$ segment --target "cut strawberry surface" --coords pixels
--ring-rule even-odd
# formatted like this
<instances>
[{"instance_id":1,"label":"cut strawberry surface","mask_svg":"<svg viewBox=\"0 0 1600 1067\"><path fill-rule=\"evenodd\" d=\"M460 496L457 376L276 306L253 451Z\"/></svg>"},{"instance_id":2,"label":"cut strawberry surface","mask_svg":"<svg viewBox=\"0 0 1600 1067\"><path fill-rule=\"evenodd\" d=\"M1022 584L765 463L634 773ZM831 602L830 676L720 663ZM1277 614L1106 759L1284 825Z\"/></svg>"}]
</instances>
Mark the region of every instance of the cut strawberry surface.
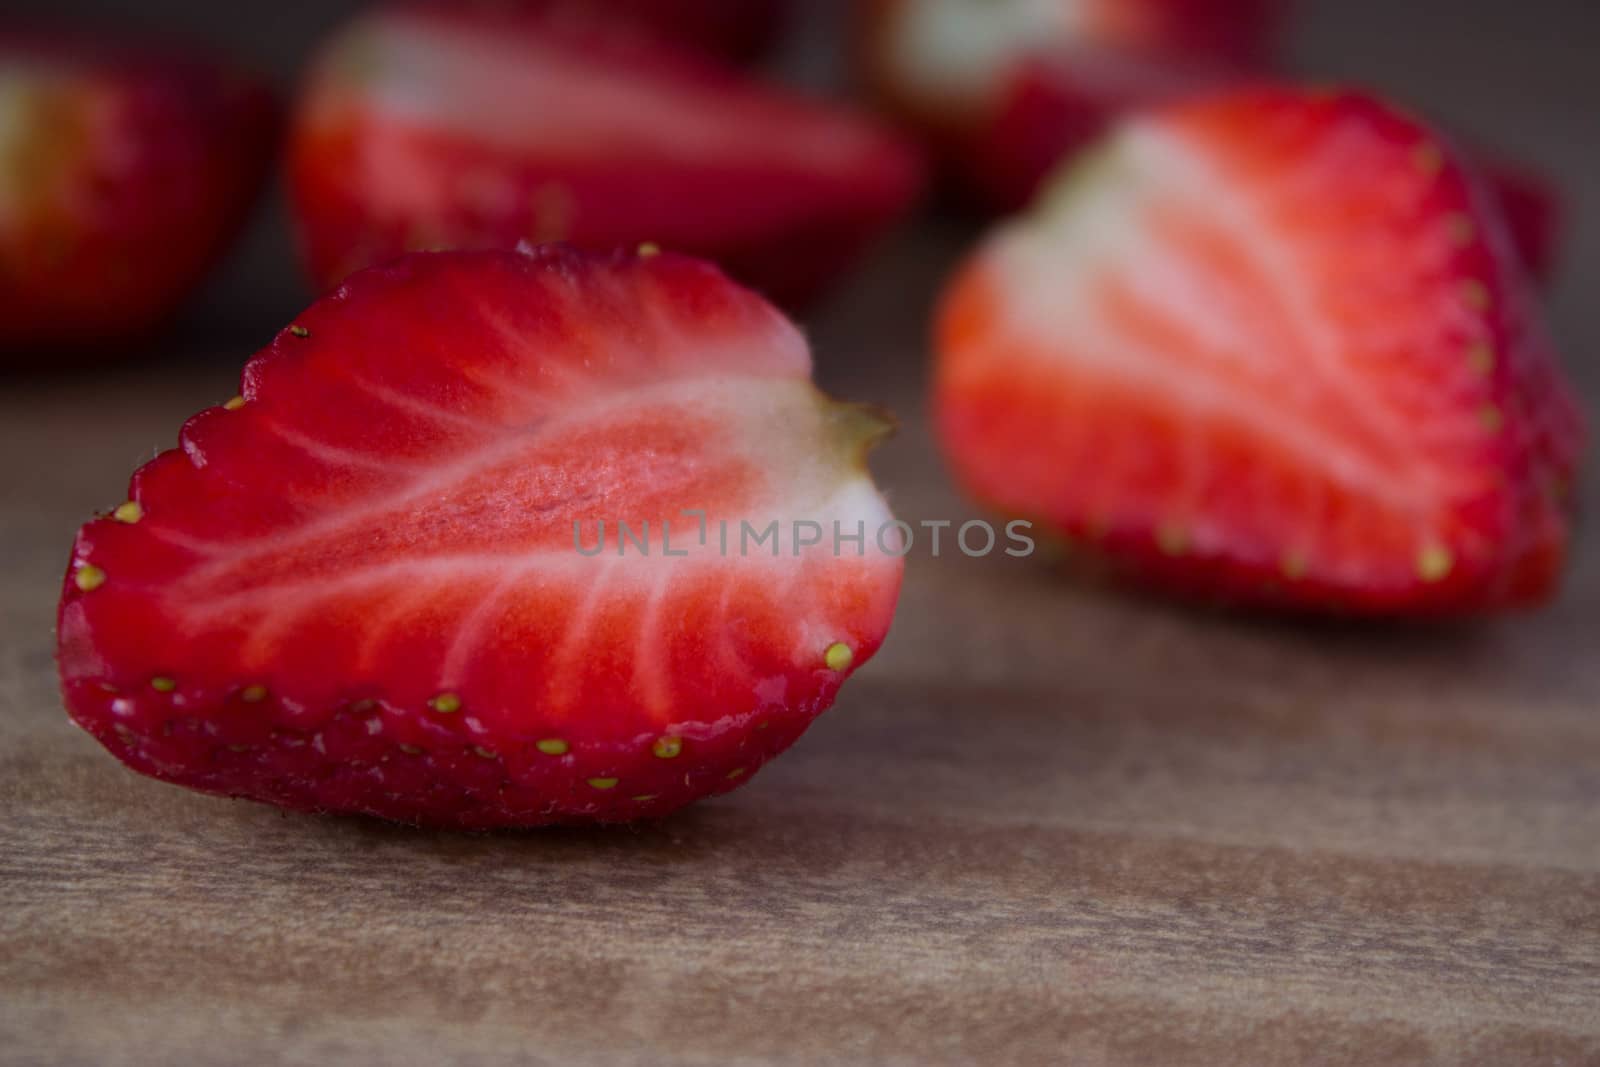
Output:
<instances>
[{"instance_id":1,"label":"cut strawberry surface","mask_svg":"<svg viewBox=\"0 0 1600 1067\"><path fill-rule=\"evenodd\" d=\"M275 113L269 92L260 84L219 64L186 57L139 52L78 40L0 35L0 349L80 346L139 337L167 319L236 232L263 178L273 140Z\"/></svg>"},{"instance_id":2,"label":"cut strawberry surface","mask_svg":"<svg viewBox=\"0 0 1600 1067\"><path fill-rule=\"evenodd\" d=\"M914 200L920 183L918 158L897 137L849 111L792 97L648 41L538 11L520 13L399 8L366 15L343 31L322 54L301 101L288 165L307 264L317 281L331 285L350 271L411 249L513 247L519 240L560 240L602 248L646 242L715 259L738 278L791 305L816 296Z\"/></svg>"},{"instance_id":3,"label":"cut strawberry surface","mask_svg":"<svg viewBox=\"0 0 1600 1067\"><path fill-rule=\"evenodd\" d=\"M1032 215L997 232L950 287L940 319L936 402L940 434L955 471L976 495L999 507L1044 519L1161 588L1236 601L1318 610L1419 615L1486 610L1541 601L1557 583L1568 531L1566 494L1582 443L1581 420L1533 309L1528 283L1488 191L1430 129L1363 94L1258 88L1173 107L1127 123L1087 162L1044 196Z\"/></svg>"},{"instance_id":4,"label":"cut strawberry surface","mask_svg":"<svg viewBox=\"0 0 1600 1067\"><path fill-rule=\"evenodd\" d=\"M886 0L865 6L863 60L867 80L885 105L928 137L951 175L991 210L1010 211L1022 206L1053 166L1101 134L1107 125L1130 110L1256 76L1268 63L1282 4L1269 0Z\"/></svg>"},{"instance_id":5,"label":"cut strawberry surface","mask_svg":"<svg viewBox=\"0 0 1600 1067\"><path fill-rule=\"evenodd\" d=\"M351 811L442 825L491 826L655 816L740 783L796 738L885 637L898 591L902 562L873 536L891 517L864 468L864 451L886 428L871 412L825 399L810 383L806 343L781 315L705 263L668 254L597 256L554 246L531 251L419 254L358 275L305 313L247 366L240 400L194 416L180 444L134 474L127 503L79 532L60 610L60 669L72 716L134 769L196 788L312 810ZM833 524L867 536L834 551Z\"/></svg>"}]
</instances>

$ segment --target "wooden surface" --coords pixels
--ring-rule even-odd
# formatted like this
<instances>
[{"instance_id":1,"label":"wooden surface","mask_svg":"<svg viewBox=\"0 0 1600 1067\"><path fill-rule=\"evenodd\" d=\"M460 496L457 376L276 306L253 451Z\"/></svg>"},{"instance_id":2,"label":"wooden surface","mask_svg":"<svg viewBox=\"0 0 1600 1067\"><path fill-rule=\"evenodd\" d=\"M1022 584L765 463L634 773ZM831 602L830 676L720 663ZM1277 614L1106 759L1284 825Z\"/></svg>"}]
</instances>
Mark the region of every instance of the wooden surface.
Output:
<instances>
[{"instance_id":1,"label":"wooden surface","mask_svg":"<svg viewBox=\"0 0 1600 1067\"><path fill-rule=\"evenodd\" d=\"M302 816L187 793L128 773L64 718L52 677L50 617L72 530L94 510L119 501L127 472L173 438L182 416L232 394L237 365L265 332L219 344L209 359L0 383L0 1062L138 1063L548 1063L1600 1064L1600 536L1589 528L1563 600L1540 616L1435 630L1294 626L1186 611L1072 582L1042 560L912 557L897 625L886 648L804 740L742 791L658 825L628 830L461 836ZM1592 211L1600 196L1591 111L1576 100L1593 75L1581 33L1492 23L1467 45L1429 37L1458 6L1418 3L1408 26L1370 40L1331 22L1312 37L1461 120L1559 170L1580 213L1566 280L1552 303L1556 330L1592 398L1600 262ZM929 294L962 236L928 230L893 246L813 328L826 385L900 409L907 427L874 465L905 519L967 515L932 459L921 412L921 324ZM1468 76L1509 40L1543 42L1512 77Z\"/></svg>"}]
</instances>

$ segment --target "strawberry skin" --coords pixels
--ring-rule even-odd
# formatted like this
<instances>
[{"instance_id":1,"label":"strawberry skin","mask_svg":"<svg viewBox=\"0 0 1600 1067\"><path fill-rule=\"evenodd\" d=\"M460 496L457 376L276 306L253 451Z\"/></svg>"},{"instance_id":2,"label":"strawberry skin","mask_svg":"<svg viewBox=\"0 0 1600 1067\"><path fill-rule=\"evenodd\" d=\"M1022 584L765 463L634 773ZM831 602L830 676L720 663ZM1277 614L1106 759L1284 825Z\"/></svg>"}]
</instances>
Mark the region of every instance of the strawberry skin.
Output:
<instances>
[{"instance_id":1,"label":"strawberry skin","mask_svg":"<svg viewBox=\"0 0 1600 1067\"><path fill-rule=\"evenodd\" d=\"M864 467L864 452L887 428L871 411L825 399L810 383L806 343L785 318L707 263L670 254L592 254L549 245L535 250L415 254L358 274L308 310L245 367L240 398L191 418L179 443L134 474L126 503L79 531L59 611L59 671L70 715L132 769L195 789L312 811L364 813L405 822L472 828L649 818L741 784L798 737L884 639L898 594L902 560L873 536L891 517ZM793 519L868 531L864 542L807 546L787 532ZM740 550L740 522L781 522L778 538ZM621 538L616 522L648 530L648 554ZM684 508L707 513L703 541ZM727 552L719 545L722 520L733 529Z\"/></svg>"},{"instance_id":2,"label":"strawberry skin","mask_svg":"<svg viewBox=\"0 0 1600 1067\"><path fill-rule=\"evenodd\" d=\"M1012 211L1022 206L1054 164L1099 136L1109 123L1130 110L1257 75L1268 63L1284 6L1274 0L875 0L863 7L860 58L865 80L888 110L923 134L962 189L992 211Z\"/></svg>"},{"instance_id":3,"label":"strawberry skin","mask_svg":"<svg viewBox=\"0 0 1600 1067\"><path fill-rule=\"evenodd\" d=\"M276 109L264 86L218 63L78 41L0 34L0 349L84 346L137 338L160 326L173 312L238 230L265 174L274 137Z\"/></svg>"},{"instance_id":4,"label":"strawberry skin","mask_svg":"<svg viewBox=\"0 0 1600 1067\"><path fill-rule=\"evenodd\" d=\"M921 184L919 159L899 138L851 111L791 97L634 34L542 12L448 11L403 6L371 13L352 22L322 53L301 96L291 140L288 173L305 257L312 277L329 286L351 271L412 249L514 247L520 240L562 240L597 249L647 242L716 260L736 277L789 306L818 296L913 201Z\"/></svg>"},{"instance_id":5,"label":"strawberry skin","mask_svg":"<svg viewBox=\"0 0 1600 1067\"><path fill-rule=\"evenodd\" d=\"M990 505L1043 520L1138 579L1174 593L1306 611L1421 616L1483 612L1541 602L1557 586L1569 533L1567 494L1583 444L1582 420L1539 322L1527 279L1487 188L1437 133L1367 94L1259 87L1174 106L1128 121L1021 219L993 234L949 287L938 319L935 403L940 440L961 482Z\"/></svg>"}]
</instances>

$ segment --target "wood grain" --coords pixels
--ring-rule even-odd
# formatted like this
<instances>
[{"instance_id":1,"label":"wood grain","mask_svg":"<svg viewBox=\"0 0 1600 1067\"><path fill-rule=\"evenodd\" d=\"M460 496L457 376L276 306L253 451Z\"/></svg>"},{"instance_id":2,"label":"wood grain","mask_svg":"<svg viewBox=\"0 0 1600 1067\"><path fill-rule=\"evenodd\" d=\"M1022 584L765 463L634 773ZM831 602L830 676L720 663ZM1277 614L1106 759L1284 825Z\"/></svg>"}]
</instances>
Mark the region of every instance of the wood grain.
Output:
<instances>
[{"instance_id":1,"label":"wood grain","mask_svg":"<svg viewBox=\"0 0 1600 1067\"><path fill-rule=\"evenodd\" d=\"M230 395L249 337L223 358L0 384L0 1058L14 1063L479 1063L1600 1064L1600 555L1589 527L1563 600L1538 616L1428 630L1291 625L1184 610L1075 582L1044 560L914 557L891 641L798 747L739 792L660 824L627 830L461 836L294 815L190 794L131 775L67 722L53 684L50 620L72 530L95 509L117 502L131 467L170 441L187 413ZM1465 8L1431 3L1383 8L1401 27L1371 41L1319 8L1306 41L1421 100L1488 117L1484 131L1559 168L1576 203L1600 204L1600 164L1587 110L1547 106L1593 75L1577 34L1490 22L1479 44L1434 43L1430 31ZM825 382L838 392L895 406L906 427L875 464L905 519L969 515L938 470L921 412L922 321L932 288L967 235L930 228L905 236L812 328ZM1553 299L1556 328L1592 398L1600 334L1586 296L1600 281L1595 219L1580 216L1566 282ZM1518 61L1526 77L1466 77L1496 44L1517 37L1544 43ZM1423 41L1435 74L1413 73Z\"/></svg>"}]
</instances>

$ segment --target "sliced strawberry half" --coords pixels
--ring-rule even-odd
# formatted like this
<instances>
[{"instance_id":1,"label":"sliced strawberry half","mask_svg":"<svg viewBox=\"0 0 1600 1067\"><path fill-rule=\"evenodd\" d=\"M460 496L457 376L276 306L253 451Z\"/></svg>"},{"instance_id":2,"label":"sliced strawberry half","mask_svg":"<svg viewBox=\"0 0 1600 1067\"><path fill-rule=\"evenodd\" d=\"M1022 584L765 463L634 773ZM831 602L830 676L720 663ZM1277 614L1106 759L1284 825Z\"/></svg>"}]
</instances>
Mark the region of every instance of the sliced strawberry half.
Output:
<instances>
[{"instance_id":1,"label":"sliced strawberry half","mask_svg":"<svg viewBox=\"0 0 1600 1067\"><path fill-rule=\"evenodd\" d=\"M649 41L546 12L445 11L402 7L362 16L324 49L300 101L288 170L306 259L321 284L409 249L509 247L524 239L603 247L649 242L715 259L740 278L785 303L798 304L818 294L914 199L921 181L917 156L894 135L849 111L789 96Z\"/></svg>"},{"instance_id":2,"label":"sliced strawberry half","mask_svg":"<svg viewBox=\"0 0 1600 1067\"><path fill-rule=\"evenodd\" d=\"M1269 61L1283 5L1271 0L877 0L864 8L862 60L866 80L887 108L924 134L952 176L991 210L1011 211L1021 206L1054 165L1101 134L1107 125L1130 110L1257 75Z\"/></svg>"},{"instance_id":3,"label":"sliced strawberry half","mask_svg":"<svg viewBox=\"0 0 1600 1067\"><path fill-rule=\"evenodd\" d=\"M1582 443L1580 417L1534 311L1526 278L1487 190L1437 133L1366 94L1259 88L1172 107L1126 123L1024 218L994 234L949 288L938 323L937 420L944 447L961 481L991 505L1044 520L1157 587L1233 601L1342 612L1415 615L1482 611L1544 600L1557 583L1569 530L1566 495Z\"/></svg>"},{"instance_id":4,"label":"sliced strawberry half","mask_svg":"<svg viewBox=\"0 0 1600 1067\"><path fill-rule=\"evenodd\" d=\"M811 385L806 343L780 314L706 263L669 254L596 256L553 246L525 252L420 253L357 275L306 312L246 366L240 398L190 419L177 448L135 473L126 503L79 531L59 612L59 669L70 714L128 766L167 781L298 809L364 813L420 823L475 827L651 817L740 784L797 737L884 639L902 575L888 511L864 467L864 451L886 428L869 410L828 400Z\"/></svg>"},{"instance_id":5,"label":"sliced strawberry half","mask_svg":"<svg viewBox=\"0 0 1600 1067\"><path fill-rule=\"evenodd\" d=\"M0 34L0 349L76 346L134 338L166 321L238 229L266 171L276 121L270 94L259 82L223 65L183 56L139 52L89 41Z\"/></svg>"}]
</instances>

